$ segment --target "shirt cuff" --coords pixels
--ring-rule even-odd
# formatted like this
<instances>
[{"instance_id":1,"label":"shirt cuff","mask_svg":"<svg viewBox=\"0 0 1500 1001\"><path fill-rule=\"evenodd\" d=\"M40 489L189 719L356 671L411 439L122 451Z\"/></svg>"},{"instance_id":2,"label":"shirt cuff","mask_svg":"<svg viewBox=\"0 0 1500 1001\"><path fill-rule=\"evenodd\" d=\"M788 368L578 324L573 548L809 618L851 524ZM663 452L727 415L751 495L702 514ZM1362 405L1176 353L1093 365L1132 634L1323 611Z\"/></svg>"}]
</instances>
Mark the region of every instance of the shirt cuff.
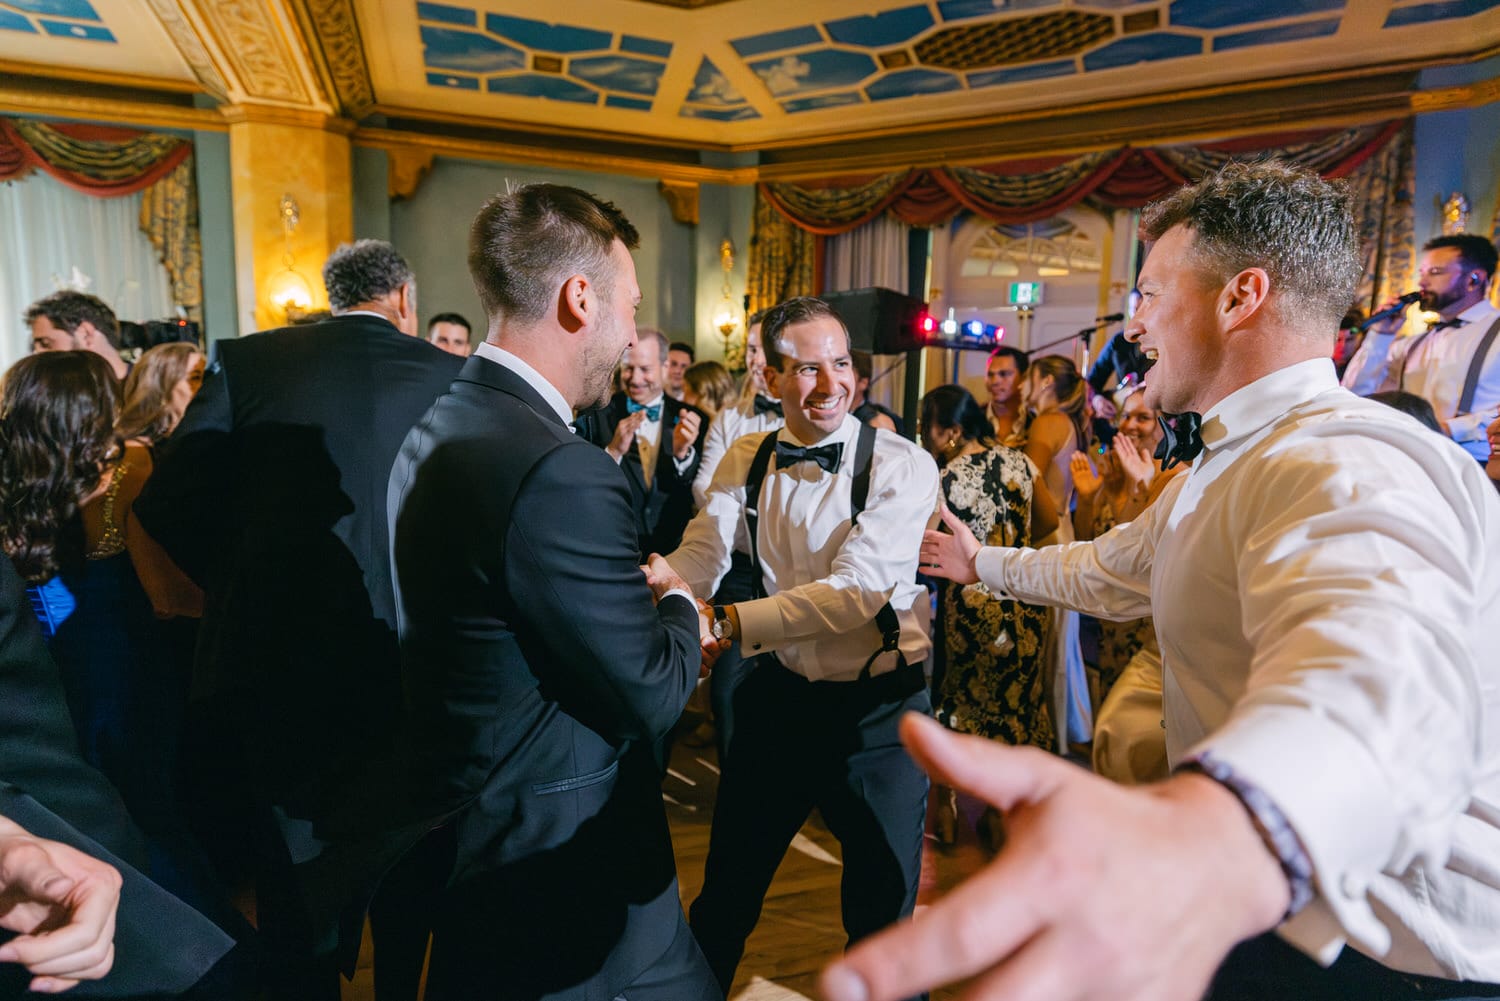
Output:
<instances>
[{"instance_id":1,"label":"shirt cuff","mask_svg":"<svg viewBox=\"0 0 1500 1001\"><path fill-rule=\"evenodd\" d=\"M694 445L689 451L685 458L679 459L673 454L673 463L679 475L684 474L691 466L696 456L696 449Z\"/></svg>"},{"instance_id":2,"label":"shirt cuff","mask_svg":"<svg viewBox=\"0 0 1500 1001\"><path fill-rule=\"evenodd\" d=\"M739 642L742 655L748 656L777 649L786 644L785 632L779 605L774 598L769 597L735 603L739 621Z\"/></svg>"},{"instance_id":3,"label":"shirt cuff","mask_svg":"<svg viewBox=\"0 0 1500 1001\"><path fill-rule=\"evenodd\" d=\"M690 592L682 588L672 588L662 595L661 599L658 599L658 604L669 596L678 595L688 600L696 610L697 604L696 600Z\"/></svg>"},{"instance_id":4,"label":"shirt cuff","mask_svg":"<svg viewBox=\"0 0 1500 1001\"><path fill-rule=\"evenodd\" d=\"M981 582L1000 600L1015 600L1015 596L1007 589L1005 573L1009 554L1014 551L1003 547L986 546L981 548L975 559L975 568Z\"/></svg>"}]
</instances>

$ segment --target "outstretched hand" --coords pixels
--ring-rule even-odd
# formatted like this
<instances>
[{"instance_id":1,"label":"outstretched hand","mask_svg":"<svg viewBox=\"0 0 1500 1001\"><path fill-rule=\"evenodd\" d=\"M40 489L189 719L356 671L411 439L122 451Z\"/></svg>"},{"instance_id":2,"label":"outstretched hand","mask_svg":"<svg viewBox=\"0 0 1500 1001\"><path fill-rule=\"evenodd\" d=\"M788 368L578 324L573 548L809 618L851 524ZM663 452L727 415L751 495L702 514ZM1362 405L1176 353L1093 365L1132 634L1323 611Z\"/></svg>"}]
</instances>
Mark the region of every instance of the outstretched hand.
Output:
<instances>
[{"instance_id":1,"label":"outstretched hand","mask_svg":"<svg viewBox=\"0 0 1500 1001\"><path fill-rule=\"evenodd\" d=\"M961 584L973 584L979 580L974 560L982 546L966 524L949 510L946 503L940 503L940 517L948 532L930 529L925 532L920 550L920 566L928 575L954 581Z\"/></svg>"},{"instance_id":2,"label":"outstretched hand","mask_svg":"<svg viewBox=\"0 0 1500 1001\"><path fill-rule=\"evenodd\" d=\"M1289 898L1285 878L1234 795L1206 776L1188 773L1153 786L1129 788L1115 785L1046 752L953 733L927 718L910 713L901 723L902 740L933 780L970 793L1002 810L1007 832L1005 846L991 864L916 917L864 940L825 970L820 983L825 1001L894 1001L953 981L974 978L963 1001L1037 1001L1062 997L1092 1001L1196 1001L1225 954L1237 941L1274 926Z\"/></svg>"},{"instance_id":3,"label":"outstretched hand","mask_svg":"<svg viewBox=\"0 0 1500 1001\"><path fill-rule=\"evenodd\" d=\"M65 844L34 837L8 819L0 817L0 927L20 934L0 948L0 962L19 963L34 975L29 988L39 994L66 991L81 981L100 979L110 971L114 957L113 937L122 881L118 870Z\"/></svg>"}]
</instances>

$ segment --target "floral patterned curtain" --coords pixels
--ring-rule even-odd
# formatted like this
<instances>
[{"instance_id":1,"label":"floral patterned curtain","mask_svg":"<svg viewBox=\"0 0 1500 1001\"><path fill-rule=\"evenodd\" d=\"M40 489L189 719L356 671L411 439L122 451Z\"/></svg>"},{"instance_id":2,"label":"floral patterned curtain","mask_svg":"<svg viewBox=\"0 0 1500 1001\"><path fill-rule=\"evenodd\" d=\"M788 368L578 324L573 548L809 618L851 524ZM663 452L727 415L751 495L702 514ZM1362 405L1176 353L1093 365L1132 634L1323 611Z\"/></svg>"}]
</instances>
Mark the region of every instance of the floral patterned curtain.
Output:
<instances>
[{"instance_id":1,"label":"floral patterned curtain","mask_svg":"<svg viewBox=\"0 0 1500 1001\"><path fill-rule=\"evenodd\" d=\"M128 129L69 123L50 124L31 120L0 118L0 181L17 180L38 169L80 192L98 197L120 196L143 192L140 227L159 252L172 283L174 301L195 318L201 318L201 252L196 185L191 142L183 138Z\"/></svg>"}]
</instances>

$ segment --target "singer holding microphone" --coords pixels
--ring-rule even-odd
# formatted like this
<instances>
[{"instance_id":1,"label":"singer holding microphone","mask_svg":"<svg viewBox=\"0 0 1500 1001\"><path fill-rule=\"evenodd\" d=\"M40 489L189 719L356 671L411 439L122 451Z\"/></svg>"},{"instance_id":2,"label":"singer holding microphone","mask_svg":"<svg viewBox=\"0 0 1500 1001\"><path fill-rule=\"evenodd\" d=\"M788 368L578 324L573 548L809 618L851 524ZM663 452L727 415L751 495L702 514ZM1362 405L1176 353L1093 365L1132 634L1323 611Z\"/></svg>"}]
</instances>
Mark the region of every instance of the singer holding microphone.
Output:
<instances>
[{"instance_id":1,"label":"singer holding microphone","mask_svg":"<svg viewBox=\"0 0 1500 1001\"><path fill-rule=\"evenodd\" d=\"M1500 312L1487 301L1486 294L1497 263L1497 250L1489 240L1469 233L1435 238L1424 245L1417 290L1387 304L1367 321L1367 336L1344 373L1343 386L1365 396L1383 390L1406 390L1430 402L1445 432L1479 462L1487 461L1490 450L1485 428L1500 415ZM1414 336L1397 337L1405 312L1413 301L1425 312L1438 314L1440 320Z\"/></svg>"},{"instance_id":2,"label":"singer holding microphone","mask_svg":"<svg viewBox=\"0 0 1500 1001\"><path fill-rule=\"evenodd\" d=\"M1136 383L1140 382L1151 363L1137 345L1127 339L1122 329L1109 340L1088 372L1087 380L1095 395L1094 403L1096 415L1107 420L1115 416L1113 403L1105 393L1113 376L1115 387L1123 385L1132 375ZM1104 324L1119 323L1129 317L1124 313L1116 313L1095 318L1097 323ZM1131 291L1129 312L1133 313L1139 297L1139 291Z\"/></svg>"}]
</instances>

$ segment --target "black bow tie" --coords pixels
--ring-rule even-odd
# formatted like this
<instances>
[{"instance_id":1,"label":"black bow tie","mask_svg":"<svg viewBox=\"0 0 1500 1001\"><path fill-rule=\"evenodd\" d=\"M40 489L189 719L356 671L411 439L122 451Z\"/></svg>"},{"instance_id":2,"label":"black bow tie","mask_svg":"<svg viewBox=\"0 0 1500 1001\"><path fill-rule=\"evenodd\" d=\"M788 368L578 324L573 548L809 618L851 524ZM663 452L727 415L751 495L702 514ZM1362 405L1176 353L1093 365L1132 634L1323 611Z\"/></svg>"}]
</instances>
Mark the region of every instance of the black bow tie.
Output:
<instances>
[{"instance_id":1,"label":"black bow tie","mask_svg":"<svg viewBox=\"0 0 1500 1001\"><path fill-rule=\"evenodd\" d=\"M1182 462L1191 462L1204 450L1204 444L1200 435L1202 416L1191 411L1179 414L1159 414L1158 420L1163 432L1163 437L1154 454L1154 458L1161 461L1164 471Z\"/></svg>"},{"instance_id":2,"label":"black bow tie","mask_svg":"<svg viewBox=\"0 0 1500 1001\"><path fill-rule=\"evenodd\" d=\"M843 448L842 442L812 447L804 447L787 444L779 439L775 442L776 463L778 470L805 460L813 462L829 473L836 472L840 462Z\"/></svg>"},{"instance_id":3,"label":"black bow tie","mask_svg":"<svg viewBox=\"0 0 1500 1001\"><path fill-rule=\"evenodd\" d=\"M754 411L757 415L769 412L774 414L780 417L784 416L782 404L778 400L773 400L763 395L757 394L753 401Z\"/></svg>"}]
</instances>

